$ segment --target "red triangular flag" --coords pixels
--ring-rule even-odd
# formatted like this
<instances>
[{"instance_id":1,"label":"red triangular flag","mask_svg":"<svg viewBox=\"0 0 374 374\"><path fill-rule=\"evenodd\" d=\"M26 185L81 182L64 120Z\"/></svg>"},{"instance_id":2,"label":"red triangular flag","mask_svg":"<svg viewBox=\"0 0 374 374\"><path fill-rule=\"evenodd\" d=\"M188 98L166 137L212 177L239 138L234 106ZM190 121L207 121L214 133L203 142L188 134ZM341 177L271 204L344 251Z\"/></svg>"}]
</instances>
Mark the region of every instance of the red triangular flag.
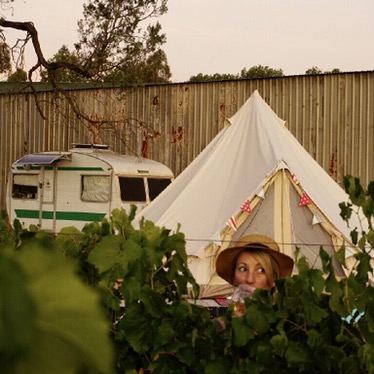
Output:
<instances>
[{"instance_id":1,"label":"red triangular flag","mask_svg":"<svg viewBox=\"0 0 374 374\"><path fill-rule=\"evenodd\" d=\"M251 214L250 201L248 200L246 200L243 204L240 209L243 211L249 213L247 214Z\"/></svg>"},{"instance_id":2,"label":"red triangular flag","mask_svg":"<svg viewBox=\"0 0 374 374\"><path fill-rule=\"evenodd\" d=\"M299 205L299 207L302 207L307 205L311 203L311 201L307 194L304 191L303 193L300 200Z\"/></svg>"},{"instance_id":3,"label":"red triangular flag","mask_svg":"<svg viewBox=\"0 0 374 374\"><path fill-rule=\"evenodd\" d=\"M292 173L291 175L292 179L295 183L295 184L299 185L300 183L298 179L295 174Z\"/></svg>"},{"instance_id":4,"label":"red triangular flag","mask_svg":"<svg viewBox=\"0 0 374 374\"><path fill-rule=\"evenodd\" d=\"M234 217L232 216L226 223L226 225L235 230L236 232L237 230L237 225Z\"/></svg>"}]
</instances>

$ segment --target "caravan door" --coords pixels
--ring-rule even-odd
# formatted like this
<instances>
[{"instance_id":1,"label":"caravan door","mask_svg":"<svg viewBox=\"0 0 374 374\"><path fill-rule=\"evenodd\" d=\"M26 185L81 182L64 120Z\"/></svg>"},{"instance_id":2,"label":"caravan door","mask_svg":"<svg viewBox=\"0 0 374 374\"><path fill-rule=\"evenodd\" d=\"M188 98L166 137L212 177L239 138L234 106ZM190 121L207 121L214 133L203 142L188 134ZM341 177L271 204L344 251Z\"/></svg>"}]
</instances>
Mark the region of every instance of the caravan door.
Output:
<instances>
[{"instance_id":1,"label":"caravan door","mask_svg":"<svg viewBox=\"0 0 374 374\"><path fill-rule=\"evenodd\" d=\"M56 181L57 169L56 165L41 165L40 179L39 184L40 196L39 219L39 223L42 228L49 231L55 232L56 224Z\"/></svg>"},{"instance_id":2,"label":"caravan door","mask_svg":"<svg viewBox=\"0 0 374 374\"><path fill-rule=\"evenodd\" d=\"M63 159L68 159L70 154L64 153L45 153L41 154L30 154L23 157L17 161L12 165L13 170L12 172L13 176L9 193L9 207L14 214L10 216L20 220L23 225L27 227L31 224L36 225L45 230L50 230L55 232L56 224L56 202L57 170L57 161Z\"/></svg>"}]
</instances>

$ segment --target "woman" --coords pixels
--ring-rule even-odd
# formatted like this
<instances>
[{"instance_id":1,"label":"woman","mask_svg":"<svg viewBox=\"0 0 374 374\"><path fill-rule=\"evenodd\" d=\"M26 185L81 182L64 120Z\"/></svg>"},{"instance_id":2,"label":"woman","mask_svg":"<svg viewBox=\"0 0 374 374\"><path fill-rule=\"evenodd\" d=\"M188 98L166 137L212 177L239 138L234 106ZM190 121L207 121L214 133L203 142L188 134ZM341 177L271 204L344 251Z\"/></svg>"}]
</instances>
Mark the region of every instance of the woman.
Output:
<instances>
[{"instance_id":1,"label":"woman","mask_svg":"<svg viewBox=\"0 0 374 374\"><path fill-rule=\"evenodd\" d=\"M255 289L269 289L275 286L275 280L292 274L294 262L292 258L280 252L278 244L272 239L264 235L256 234L251 234L240 239L240 245L223 250L218 256L216 263L216 270L218 275L237 288L232 296L232 301L239 303L235 311L235 316L240 316L244 313L243 308L243 299L250 296Z\"/></svg>"},{"instance_id":2,"label":"woman","mask_svg":"<svg viewBox=\"0 0 374 374\"><path fill-rule=\"evenodd\" d=\"M240 245L223 250L218 256L216 263L216 270L218 275L234 286L241 284L248 284L256 288L260 288L264 289L274 287L276 279L291 275L294 262L292 258L280 252L278 244L272 238L259 234L251 234L240 239Z\"/></svg>"}]
</instances>

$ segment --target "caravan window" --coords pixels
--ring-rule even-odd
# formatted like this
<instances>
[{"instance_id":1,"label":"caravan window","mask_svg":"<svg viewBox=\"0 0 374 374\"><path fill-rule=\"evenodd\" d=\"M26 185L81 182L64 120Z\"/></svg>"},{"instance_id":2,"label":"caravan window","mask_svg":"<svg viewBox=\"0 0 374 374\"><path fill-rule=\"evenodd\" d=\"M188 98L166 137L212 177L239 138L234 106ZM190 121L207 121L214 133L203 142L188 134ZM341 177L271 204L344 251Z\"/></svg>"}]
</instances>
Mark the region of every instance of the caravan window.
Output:
<instances>
[{"instance_id":1,"label":"caravan window","mask_svg":"<svg viewBox=\"0 0 374 374\"><path fill-rule=\"evenodd\" d=\"M152 178L148 178L148 186L150 199L151 201L155 199L171 182L171 179Z\"/></svg>"},{"instance_id":2,"label":"caravan window","mask_svg":"<svg viewBox=\"0 0 374 374\"><path fill-rule=\"evenodd\" d=\"M130 177L119 177L120 190L121 194L121 200L131 202L146 202L146 195L144 182L144 178Z\"/></svg>"},{"instance_id":3,"label":"caravan window","mask_svg":"<svg viewBox=\"0 0 374 374\"><path fill-rule=\"evenodd\" d=\"M37 195L39 179L39 174L13 174L12 193L12 198L29 199L37 199Z\"/></svg>"},{"instance_id":4,"label":"caravan window","mask_svg":"<svg viewBox=\"0 0 374 374\"><path fill-rule=\"evenodd\" d=\"M98 202L108 202L110 198L110 176L105 176L83 175L82 178L82 190L81 197L83 201Z\"/></svg>"}]
</instances>

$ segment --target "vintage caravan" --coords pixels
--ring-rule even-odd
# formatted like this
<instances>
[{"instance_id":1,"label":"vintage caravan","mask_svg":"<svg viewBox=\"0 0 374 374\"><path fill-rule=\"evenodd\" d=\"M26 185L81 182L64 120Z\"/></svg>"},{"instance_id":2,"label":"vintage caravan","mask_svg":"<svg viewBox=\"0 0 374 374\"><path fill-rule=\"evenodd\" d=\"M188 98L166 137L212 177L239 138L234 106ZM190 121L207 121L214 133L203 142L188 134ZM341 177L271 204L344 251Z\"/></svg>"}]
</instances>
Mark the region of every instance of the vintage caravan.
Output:
<instances>
[{"instance_id":1,"label":"vintage caravan","mask_svg":"<svg viewBox=\"0 0 374 374\"><path fill-rule=\"evenodd\" d=\"M126 155L119 155L113 152L105 145L97 145L75 144L73 149L66 152L45 152L26 155L13 163L8 181L6 198L8 215L10 220L18 219L25 228L34 223L43 229L58 233L62 227L74 226L80 229L87 223L93 221L99 221L104 217L108 217L113 209L122 208L129 210L131 204L137 205L138 212L158 196L172 181L174 177L172 171L164 165L152 160Z\"/></svg>"}]
</instances>

